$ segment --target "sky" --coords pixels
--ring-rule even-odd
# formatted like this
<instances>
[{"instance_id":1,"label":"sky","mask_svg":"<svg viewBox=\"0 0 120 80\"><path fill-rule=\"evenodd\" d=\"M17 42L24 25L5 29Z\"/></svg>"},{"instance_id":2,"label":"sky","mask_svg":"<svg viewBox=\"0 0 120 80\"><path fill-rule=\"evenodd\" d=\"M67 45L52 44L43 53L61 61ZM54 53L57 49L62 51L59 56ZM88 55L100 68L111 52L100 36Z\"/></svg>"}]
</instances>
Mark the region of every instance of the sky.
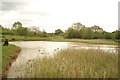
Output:
<instances>
[{"instance_id":1,"label":"sky","mask_svg":"<svg viewBox=\"0 0 120 80\"><path fill-rule=\"evenodd\" d=\"M22 23L24 27L30 27L34 26L39 27L40 31L45 30L45 31L50 33L55 31L56 29L60 29L64 31L68 29L68 27L71 27L73 23L79 22L87 27L91 27L92 26L97 25L104 29L106 31L110 32L114 31L118 29L118 4L119 0L0 0L0 24L5 27L10 28L12 27L13 23L19 21Z\"/></svg>"}]
</instances>

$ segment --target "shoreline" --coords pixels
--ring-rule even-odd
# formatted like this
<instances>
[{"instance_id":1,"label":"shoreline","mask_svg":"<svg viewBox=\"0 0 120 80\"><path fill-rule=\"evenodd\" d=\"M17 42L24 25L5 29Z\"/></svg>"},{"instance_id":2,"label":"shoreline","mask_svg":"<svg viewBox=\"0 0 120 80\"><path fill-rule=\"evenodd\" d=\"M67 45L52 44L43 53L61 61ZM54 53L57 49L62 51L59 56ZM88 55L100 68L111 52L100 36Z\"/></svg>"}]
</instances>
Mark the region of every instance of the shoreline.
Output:
<instances>
[{"instance_id":1,"label":"shoreline","mask_svg":"<svg viewBox=\"0 0 120 80\"><path fill-rule=\"evenodd\" d=\"M103 39L90 39L92 40L86 39L55 39L47 40L43 40L37 39L39 40L36 39L34 40L10 40L10 42L21 41L46 41L59 42L72 42L83 43L92 44L105 45L118 45L119 43L120 42L110 40ZM110 41L112 42L110 43L109 41ZM101 42L104 41L106 42Z\"/></svg>"},{"instance_id":2,"label":"shoreline","mask_svg":"<svg viewBox=\"0 0 120 80\"><path fill-rule=\"evenodd\" d=\"M21 49L17 46L12 44L9 45L12 45L17 48L18 48L18 49L14 51L14 56L9 55L10 58L9 59L7 63L6 62L6 66L1 66L3 67L1 68L6 67L4 69L4 73L2 68L2 78L2 79L7 78L8 72L13 62L16 61L17 58L20 53ZM4 57L3 55L2 58ZM2 52L2 54L3 54L3 53Z\"/></svg>"}]
</instances>

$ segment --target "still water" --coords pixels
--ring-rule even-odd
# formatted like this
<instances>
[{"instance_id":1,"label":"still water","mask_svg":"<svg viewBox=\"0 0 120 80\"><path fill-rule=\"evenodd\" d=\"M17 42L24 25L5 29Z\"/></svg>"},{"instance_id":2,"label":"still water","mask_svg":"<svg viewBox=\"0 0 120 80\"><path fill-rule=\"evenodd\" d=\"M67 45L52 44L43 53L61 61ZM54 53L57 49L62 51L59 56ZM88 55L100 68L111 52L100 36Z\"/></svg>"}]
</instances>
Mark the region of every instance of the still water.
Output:
<instances>
[{"instance_id":1,"label":"still water","mask_svg":"<svg viewBox=\"0 0 120 80\"><path fill-rule=\"evenodd\" d=\"M45 56L51 56L53 57L56 52L63 49L69 49L67 48L74 49L93 49L100 50L111 53L118 53L118 51L119 47L114 45L100 45L90 44L84 43L68 42L59 42L43 41L21 41L17 42L10 42L10 43L15 45L21 48L21 51L19 55L18 56L18 57L15 62L13 62L10 69L9 70L8 74L8 78L18 78L20 74L21 75L24 75L24 69L25 71L24 65L26 65L28 61L35 60L36 58L36 60L41 58L41 59Z\"/></svg>"}]
</instances>

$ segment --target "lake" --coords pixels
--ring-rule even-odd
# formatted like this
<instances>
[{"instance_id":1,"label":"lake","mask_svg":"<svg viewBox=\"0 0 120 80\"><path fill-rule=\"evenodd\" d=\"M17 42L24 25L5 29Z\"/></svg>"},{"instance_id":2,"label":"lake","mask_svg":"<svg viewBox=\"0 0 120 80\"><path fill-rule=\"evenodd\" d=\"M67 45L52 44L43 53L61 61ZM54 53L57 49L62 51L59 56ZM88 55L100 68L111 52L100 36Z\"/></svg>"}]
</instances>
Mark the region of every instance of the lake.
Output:
<instances>
[{"instance_id":1,"label":"lake","mask_svg":"<svg viewBox=\"0 0 120 80\"><path fill-rule=\"evenodd\" d=\"M24 66L26 65L28 61L35 60L36 58L36 60L41 58L41 59L45 56L46 56L50 57L48 56L54 57L54 54L56 54L56 52L61 50L70 48L71 49L93 49L105 51L111 53L118 53L118 51L119 47L115 45L103 45L89 44L85 43L69 42L60 42L44 41L19 41L15 42L10 42L10 44L13 44L21 48L21 51L19 55L18 56L18 57L15 62L13 62L10 69L9 68L8 78L18 78L20 74L21 75L24 75L24 70L25 70Z\"/></svg>"}]
</instances>

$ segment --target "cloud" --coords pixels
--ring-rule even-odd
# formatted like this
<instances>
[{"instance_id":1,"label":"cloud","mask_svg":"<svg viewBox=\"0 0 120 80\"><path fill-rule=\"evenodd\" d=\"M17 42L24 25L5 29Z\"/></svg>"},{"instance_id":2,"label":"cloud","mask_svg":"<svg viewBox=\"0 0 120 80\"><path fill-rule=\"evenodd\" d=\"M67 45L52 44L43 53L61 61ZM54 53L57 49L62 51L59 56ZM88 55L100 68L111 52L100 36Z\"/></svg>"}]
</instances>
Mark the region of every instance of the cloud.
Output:
<instances>
[{"instance_id":1,"label":"cloud","mask_svg":"<svg viewBox=\"0 0 120 80\"><path fill-rule=\"evenodd\" d=\"M6 11L17 10L23 9L26 4L25 2L2 2L2 11Z\"/></svg>"},{"instance_id":2,"label":"cloud","mask_svg":"<svg viewBox=\"0 0 120 80\"><path fill-rule=\"evenodd\" d=\"M1 8L0 10L0 14L1 12L4 14L0 15L0 24L1 24L6 27L11 27L13 23L17 21L21 21L25 26L37 26L48 31L49 32L54 32L55 29L59 28L63 30L67 29L69 27L74 23L76 22L80 22L88 27L90 27L94 25L97 25L101 27L107 31L112 31L116 29L117 29L117 4L117 0L116 2L113 0L102 0L98 1L94 0L89 1L87 0L2 0L2 3L1 2L0 5L2 4L2 10Z\"/></svg>"}]
</instances>

